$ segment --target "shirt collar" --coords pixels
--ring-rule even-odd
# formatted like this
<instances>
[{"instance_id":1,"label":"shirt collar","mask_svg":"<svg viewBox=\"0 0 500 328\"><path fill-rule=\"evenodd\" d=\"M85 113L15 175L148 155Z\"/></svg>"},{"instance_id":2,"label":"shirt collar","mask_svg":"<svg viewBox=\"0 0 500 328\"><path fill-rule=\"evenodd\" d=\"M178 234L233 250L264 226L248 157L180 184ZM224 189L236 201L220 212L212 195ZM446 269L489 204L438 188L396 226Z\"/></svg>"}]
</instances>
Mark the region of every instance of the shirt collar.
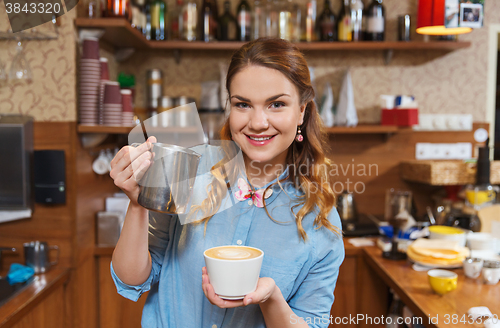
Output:
<instances>
[{"instance_id":1,"label":"shirt collar","mask_svg":"<svg viewBox=\"0 0 500 328\"><path fill-rule=\"evenodd\" d=\"M289 177L289 167L287 166L284 171L280 174L280 176L269 182L264 186L261 188L257 188L260 189L265 189L269 186L272 185L270 189L272 189L273 193L272 194L269 198L265 199L265 202L266 206L270 204L274 201L282 190L287 190L289 185L291 184L291 181L283 181L279 183L277 183L277 181L282 180ZM249 183L248 177L247 177L245 173L243 173L243 178ZM237 186L233 186L233 193L239 190Z\"/></svg>"}]
</instances>

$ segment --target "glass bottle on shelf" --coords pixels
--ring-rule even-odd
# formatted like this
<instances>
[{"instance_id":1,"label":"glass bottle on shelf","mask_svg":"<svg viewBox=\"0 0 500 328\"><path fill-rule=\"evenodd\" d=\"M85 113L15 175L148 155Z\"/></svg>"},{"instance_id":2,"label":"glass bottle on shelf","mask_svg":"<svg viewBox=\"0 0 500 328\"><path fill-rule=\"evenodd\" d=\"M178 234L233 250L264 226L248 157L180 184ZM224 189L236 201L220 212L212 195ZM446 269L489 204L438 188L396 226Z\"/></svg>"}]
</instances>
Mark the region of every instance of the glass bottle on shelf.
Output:
<instances>
[{"instance_id":1,"label":"glass bottle on shelf","mask_svg":"<svg viewBox=\"0 0 500 328\"><path fill-rule=\"evenodd\" d=\"M291 1L282 0L279 4L279 38L286 40L291 41L292 35L292 14Z\"/></svg>"},{"instance_id":2,"label":"glass bottle on shelf","mask_svg":"<svg viewBox=\"0 0 500 328\"><path fill-rule=\"evenodd\" d=\"M143 12L143 8L145 4L145 0L133 0L131 3L130 12L130 16L131 26L142 32L144 19L143 17L144 13Z\"/></svg>"},{"instance_id":3,"label":"glass bottle on shelf","mask_svg":"<svg viewBox=\"0 0 500 328\"><path fill-rule=\"evenodd\" d=\"M234 16L230 12L231 3L227 0L224 3L224 14L220 17L218 27L219 25L218 39L221 41L232 41L236 40L236 20Z\"/></svg>"},{"instance_id":4,"label":"glass bottle on shelf","mask_svg":"<svg viewBox=\"0 0 500 328\"><path fill-rule=\"evenodd\" d=\"M279 37L279 12L278 7L277 0L269 0L266 5L265 31L265 36L270 37Z\"/></svg>"},{"instance_id":5,"label":"glass bottle on shelf","mask_svg":"<svg viewBox=\"0 0 500 328\"><path fill-rule=\"evenodd\" d=\"M382 3L384 0L372 0L371 4L368 6L367 13L367 26L366 31L365 40L370 41L385 41L385 9Z\"/></svg>"},{"instance_id":6,"label":"glass bottle on shelf","mask_svg":"<svg viewBox=\"0 0 500 328\"><path fill-rule=\"evenodd\" d=\"M98 18L99 9L98 7L99 5L97 1L95 0L88 0L85 5L86 13L86 17L91 18Z\"/></svg>"},{"instance_id":7,"label":"glass bottle on shelf","mask_svg":"<svg viewBox=\"0 0 500 328\"><path fill-rule=\"evenodd\" d=\"M352 34L351 17L350 0L343 0L341 9L338 21L338 41L351 42L352 40Z\"/></svg>"},{"instance_id":8,"label":"glass bottle on shelf","mask_svg":"<svg viewBox=\"0 0 500 328\"><path fill-rule=\"evenodd\" d=\"M351 15L352 31L352 41L362 41L364 37L363 34L363 13L364 5L362 0L350 0Z\"/></svg>"},{"instance_id":9,"label":"glass bottle on shelf","mask_svg":"<svg viewBox=\"0 0 500 328\"><path fill-rule=\"evenodd\" d=\"M307 2L306 7L305 30L305 35L304 39L308 42L317 41L317 31L316 27L317 23L316 21L317 15L317 5L316 0L311 0Z\"/></svg>"},{"instance_id":10,"label":"glass bottle on shelf","mask_svg":"<svg viewBox=\"0 0 500 328\"><path fill-rule=\"evenodd\" d=\"M143 22L143 28L142 32L145 37L147 40L151 40L151 6L152 0L146 0L145 7L144 5L143 11L143 15L145 18L145 22Z\"/></svg>"},{"instance_id":11,"label":"glass bottle on shelf","mask_svg":"<svg viewBox=\"0 0 500 328\"><path fill-rule=\"evenodd\" d=\"M251 27L251 14L250 7L249 3L245 0L241 0L237 8L237 41L250 41Z\"/></svg>"},{"instance_id":12,"label":"glass bottle on shelf","mask_svg":"<svg viewBox=\"0 0 500 328\"><path fill-rule=\"evenodd\" d=\"M162 0L154 0L151 5L151 40L161 41L166 39L165 29L166 27L166 18L167 10L166 3Z\"/></svg>"},{"instance_id":13,"label":"glass bottle on shelf","mask_svg":"<svg viewBox=\"0 0 500 328\"><path fill-rule=\"evenodd\" d=\"M319 32L321 42L322 41L337 41L337 33L336 26L337 20L334 13L331 9L330 0L325 0L324 7L323 11L319 17L318 16L317 28Z\"/></svg>"},{"instance_id":14,"label":"glass bottle on shelf","mask_svg":"<svg viewBox=\"0 0 500 328\"><path fill-rule=\"evenodd\" d=\"M198 19L197 14L197 6L195 0L187 0L183 7L182 12L182 39L189 41L195 41L197 38L196 33L197 35L197 23Z\"/></svg>"},{"instance_id":15,"label":"glass bottle on shelf","mask_svg":"<svg viewBox=\"0 0 500 328\"><path fill-rule=\"evenodd\" d=\"M128 15L128 1L130 0L107 0L107 12L109 17L127 17Z\"/></svg>"},{"instance_id":16,"label":"glass bottle on shelf","mask_svg":"<svg viewBox=\"0 0 500 328\"><path fill-rule=\"evenodd\" d=\"M262 0L255 0L254 4L254 8L252 18L252 22L251 26L252 30L251 35L252 40L255 40L266 35L265 31L266 27L266 7Z\"/></svg>"},{"instance_id":17,"label":"glass bottle on shelf","mask_svg":"<svg viewBox=\"0 0 500 328\"><path fill-rule=\"evenodd\" d=\"M362 20L362 40L366 40L367 39L366 34L367 36L367 17L368 7L366 6L364 6Z\"/></svg>"},{"instance_id":18,"label":"glass bottle on shelf","mask_svg":"<svg viewBox=\"0 0 500 328\"><path fill-rule=\"evenodd\" d=\"M298 4L294 4L293 7L291 21L291 41L294 42L298 42L301 40L302 34L302 20L303 12L301 8Z\"/></svg>"},{"instance_id":19,"label":"glass bottle on shelf","mask_svg":"<svg viewBox=\"0 0 500 328\"><path fill-rule=\"evenodd\" d=\"M182 22L182 16L181 14L183 5L183 1L181 0L177 0L176 5L173 10L170 11L169 21L170 21L169 35L169 39L174 40L178 40L181 38Z\"/></svg>"},{"instance_id":20,"label":"glass bottle on shelf","mask_svg":"<svg viewBox=\"0 0 500 328\"><path fill-rule=\"evenodd\" d=\"M200 11L200 18L199 22L200 34L200 40L207 42L216 40L217 28L218 15L216 1L214 0L203 0L203 2Z\"/></svg>"}]
</instances>

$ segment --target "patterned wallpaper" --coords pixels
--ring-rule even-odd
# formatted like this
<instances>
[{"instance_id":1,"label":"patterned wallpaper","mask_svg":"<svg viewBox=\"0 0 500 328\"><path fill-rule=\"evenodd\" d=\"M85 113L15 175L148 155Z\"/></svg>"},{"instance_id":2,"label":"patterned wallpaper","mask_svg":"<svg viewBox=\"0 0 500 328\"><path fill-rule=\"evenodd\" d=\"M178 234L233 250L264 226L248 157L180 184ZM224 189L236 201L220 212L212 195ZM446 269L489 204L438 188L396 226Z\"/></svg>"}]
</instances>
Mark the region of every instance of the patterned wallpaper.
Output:
<instances>
[{"instance_id":1,"label":"patterned wallpaper","mask_svg":"<svg viewBox=\"0 0 500 328\"><path fill-rule=\"evenodd\" d=\"M76 121L75 58L75 40L73 22L75 15L75 10L73 10L61 17L60 37L56 40L44 41L26 41L22 43L25 56L31 68L33 76L33 83L0 84L0 113L21 114L31 115L38 121ZM0 60L5 66L7 73L16 53L16 41L0 41ZM0 31L7 31L10 27L4 5L0 0ZM48 31L49 23L36 27L40 31Z\"/></svg>"},{"instance_id":2,"label":"patterned wallpaper","mask_svg":"<svg viewBox=\"0 0 500 328\"><path fill-rule=\"evenodd\" d=\"M421 113L472 113L476 121L486 120L486 93L488 24L500 22L500 1L486 1L485 28L460 36L460 40L473 42L470 48L443 54L437 51L395 52L392 62L385 66L383 52L357 52L353 51L331 52L307 52L306 57L310 66L315 67L317 92L322 93L325 82L330 81L337 99L343 73L349 68L352 76L356 104L360 122L379 122L378 98L379 94L413 94L419 102ZM29 85L0 85L0 113L28 113L40 121L74 121L76 117L75 73L77 69L75 62L75 36L72 20L75 16L75 10L62 17L61 37L56 41L31 41L25 43L26 55L34 73L33 83ZM112 78L120 71L136 75L137 85L136 105L143 107L145 103L145 70L152 68L162 68L164 75L164 94L172 96L187 95L199 99L201 91L200 81L219 80L219 63L227 63L231 53L220 51L194 52L182 50L180 64L176 64L171 51L139 51L123 63L110 62ZM387 40L396 40L397 15L409 13L412 18L412 24L416 24L417 0L384 0L388 15L387 28ZM15 42L0 41L0 59L8 67L15 53ZM0 13L0 30L6 30L8 25L3 7ZM336 11L340 9L340 1L334 0L333 4ZM112 54L102 51L102 55L112 59ZM169 9L173 7L174 1L168 0ZM234 11L238 1L232 1ZM422 38L417 35L413 35L415 40ZM218 7L222 9L222 0Z\"/></svg>"}]
</instances>

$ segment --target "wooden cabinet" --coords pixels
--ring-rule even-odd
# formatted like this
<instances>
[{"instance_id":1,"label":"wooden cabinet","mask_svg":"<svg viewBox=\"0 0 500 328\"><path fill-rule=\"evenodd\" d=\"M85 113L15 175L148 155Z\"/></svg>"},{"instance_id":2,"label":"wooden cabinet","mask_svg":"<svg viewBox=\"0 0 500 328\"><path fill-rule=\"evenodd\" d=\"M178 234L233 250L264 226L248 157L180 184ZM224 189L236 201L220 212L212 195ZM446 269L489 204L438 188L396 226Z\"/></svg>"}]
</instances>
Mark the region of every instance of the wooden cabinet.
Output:
<instances>
[{"instance_id":1,"label":"wooden cabinet","mask_svg":"<svg viewBox=\"0 0 500 328\"><path fill-rule=\"evenodd\" d=\"M9 327L16 328L67 328L66 316L64 311L65 305L64 286L60 286L24 316L17 323ZM5 326L6 328L10 326Z\"/></svg>"},{"instance_id":2,"label":"wooden cabinet","mask_svg":"<svg viewBox=\"0 0 500 328\"><path fill-rule=\"evenodd\" d=\"M98 290L99 308L99 328L140 328L141 324L142 310L144 306L148 293L144 293L136 303L125 298L118 294L110 272L111 255L101 255L96 258L98 268L99 284Z\"/></svg>"},{"instance_id":3,"label":"wooden cabinet","mask_svg":"<svg viewBox=\"0 0 500 328\"><path fill-rule=\"evenodd\" d=\"M74 327L71 319L72 313L68 302L69 298L68 288L70 279L70 269L54 268L49 271L35 276L31 282L0 307L0 328L63 328Z\"/></svg>"},{"instance_id":4,"label":"wooden cabinet","mask_svg":"<svg viewBox=\"0 0 500 328\"><path fill-rule=\"evenodd\" d=\"M388 288L373 270L367 264L363 255L362 248L357 248L353 246L346 241L345 246L346 255L343 263L340 268L339 276L335 290L335 300L330 313L330 324L329 328L338 327L349 327L354 328L377 327L364 318L370 317L374 318L386 315L388 306Z\"/></svg>"},{"instance_id":5,"label":"wooden cabinet","mask_svg":"<svg viewBox=\"0 0 500 328\"><path fill-rule=\"evenodd\" d=\"M356 277L358 257L357 255L346 255L345 260L341 266L334 294L335 298L330 314L330 323L331 321L330 327L342 326L345 327L356 327L356 325L347 323L344 318L351 316L356 316L357 312L357 290ZM342 323L342 319L344 319L344 323ZM339 324L335 324L336 321Z\"/></svg>"}]
</instances>

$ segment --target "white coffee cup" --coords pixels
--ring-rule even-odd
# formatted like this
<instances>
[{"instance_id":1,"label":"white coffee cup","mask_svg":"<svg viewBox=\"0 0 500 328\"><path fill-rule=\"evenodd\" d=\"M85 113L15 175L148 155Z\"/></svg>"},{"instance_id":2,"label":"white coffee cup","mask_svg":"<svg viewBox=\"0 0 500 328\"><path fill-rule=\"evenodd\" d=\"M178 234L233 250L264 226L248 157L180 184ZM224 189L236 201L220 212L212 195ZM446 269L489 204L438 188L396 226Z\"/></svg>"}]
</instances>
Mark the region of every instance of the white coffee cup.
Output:
<instances>
[{"instance_id":1,"label":"white coffee cup","mask_svg":"<svg viewBox=\"0 0 500 328\"><path fill-rule=\"evenodd\" d=\"M481 271L483 267L483 259L477 258L468 258L463 261L463 266L464 272L467 277L475 279L479 277L481 273Z\"/></svg>"},{"instance_id":2,"label":"white coffee cup","mask_svg":"<svg viewBox=\"0 0 500 328\"><path fill-rule=\"evenodd\" d=\"M204 256L210 283L213 287L216 294L223 299L233 300L242 299L248 294L256 290L262 264L264 252L257 248L246 246L237 246L230 245L226 246L221 246L208 249L204 252ZM251 256L239 256L238 253L242 254L250 250Z\"/></svg>"},{"instance_id":3,"label":"white coffee cup","mask_svg":"<svg viewBox=\"0 0 500 328\"><path fill-rule=\"evenodd\" d=\"M500 262L498 261L485 261L483 266L482 273L484 283L487 284L493 285L497 284L500 280Z\"/></svg>"}]
</instances>

